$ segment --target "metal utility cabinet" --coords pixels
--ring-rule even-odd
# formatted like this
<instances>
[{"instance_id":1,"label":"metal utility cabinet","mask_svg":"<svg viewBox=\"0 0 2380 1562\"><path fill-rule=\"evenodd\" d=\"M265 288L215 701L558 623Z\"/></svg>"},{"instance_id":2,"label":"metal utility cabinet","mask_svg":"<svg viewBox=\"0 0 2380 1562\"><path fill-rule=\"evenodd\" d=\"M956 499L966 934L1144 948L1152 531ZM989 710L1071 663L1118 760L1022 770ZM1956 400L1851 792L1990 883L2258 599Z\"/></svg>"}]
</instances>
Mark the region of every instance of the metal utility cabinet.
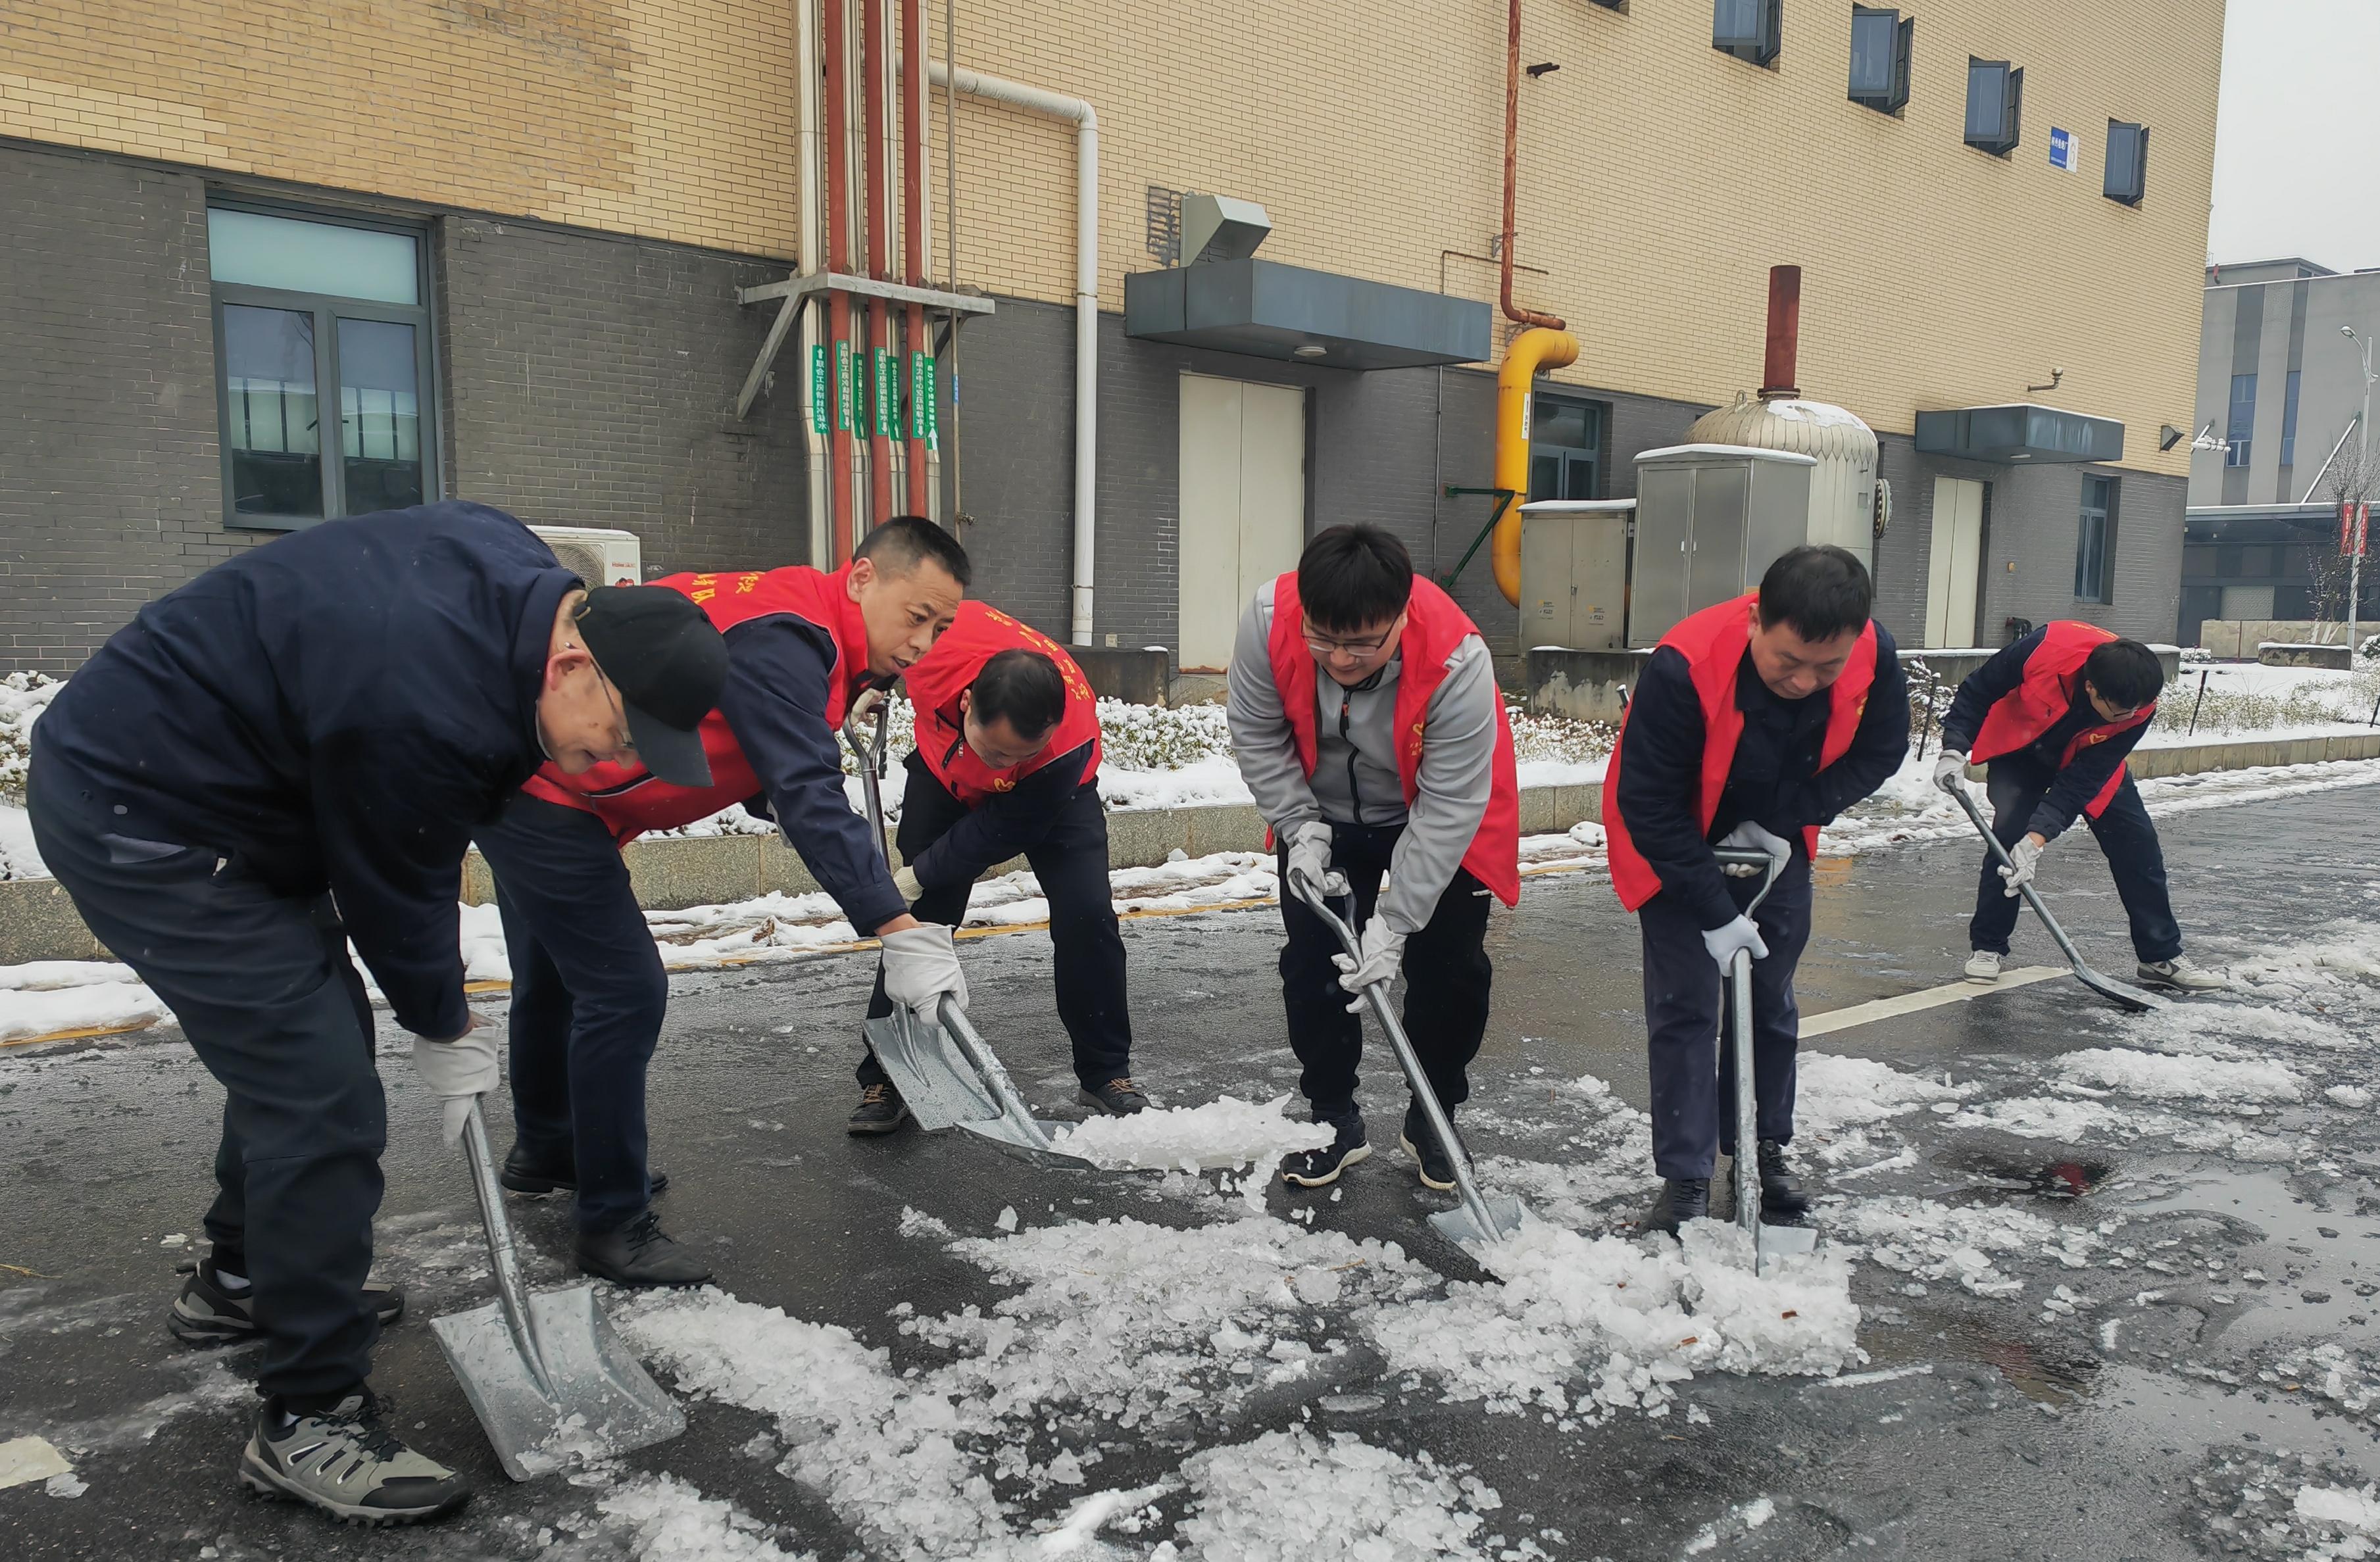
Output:
<instances>
[{"instance_id":1,"label":"metal utility cabinet","mask_svg":"<svg viewBox=\"0 0 2380 1562\"><path fill-rule=\"evenodd\" d=\"M1653 646L1684 616L1750 590L1778 556L1809 539L1813 456L1796 452L1735 445L1689 444L1647 451L1638 456L1638 492L1626 645L1632 648Z\"/></svg>"},{"instance_id":2,"label":"metal utility cabinet","mask_svg":"<svg viewBox=\"0 0 2380 1562\"><path fill-rule=\"evenodd\" d=\"M1636 500L1599 501L1544 500L1523 504L1518 651L1524 656L1534 647L1558 647L1575 649L1620 649L1623 644L1629 528Z\"/></svg>"}]
</instances>

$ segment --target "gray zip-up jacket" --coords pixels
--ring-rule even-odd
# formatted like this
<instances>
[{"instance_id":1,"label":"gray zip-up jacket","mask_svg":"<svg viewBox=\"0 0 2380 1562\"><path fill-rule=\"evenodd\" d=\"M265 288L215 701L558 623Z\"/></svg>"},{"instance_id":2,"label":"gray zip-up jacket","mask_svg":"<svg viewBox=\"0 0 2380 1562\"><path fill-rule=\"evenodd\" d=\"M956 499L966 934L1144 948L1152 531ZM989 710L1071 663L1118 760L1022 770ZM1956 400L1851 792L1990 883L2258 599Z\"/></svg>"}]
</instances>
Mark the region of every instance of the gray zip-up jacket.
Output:
<instances>
[{"instance_id":1,"label":"gray zip-up jacket","mask_svg":"<svg viewBox=\"0 0 2380 1562\"><path fill-rule=\"evenodd\" d=\"M1490 798L1499 698L1490 653L1477 636L1465 637L1448 660L1448 674L1431 698L1415 801L1407 808L1396 765L1394 708L1402 652L1363 685L1344 688L1317 661L1317 765L1310 781L1304 771L1270 669L1269 641L1274 613L1274 584L1259 586L1240 624L1228 680L1227 716L1237 761L1259 811L1279 836L1312 820L1378 827L1405 826L1392 854L1390 883L1378 904L1391 929L1409 936L1427 924L1476 834Z\"/></svg>"}]
</instances>

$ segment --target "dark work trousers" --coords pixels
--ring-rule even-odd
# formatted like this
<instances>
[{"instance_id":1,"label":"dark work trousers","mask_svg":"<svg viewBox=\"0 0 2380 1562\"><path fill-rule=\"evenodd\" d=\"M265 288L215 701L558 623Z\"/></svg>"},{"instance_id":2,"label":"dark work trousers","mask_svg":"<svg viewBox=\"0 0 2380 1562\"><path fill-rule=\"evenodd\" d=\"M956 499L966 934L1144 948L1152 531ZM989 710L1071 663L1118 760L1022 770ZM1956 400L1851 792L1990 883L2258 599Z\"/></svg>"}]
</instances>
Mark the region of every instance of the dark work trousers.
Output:
<instances>
[{"instance_id":1,"label":"dark work trousers","mask_svg":"<svg viewBox=\"0 0 2380 1562\"><path fill-rule=\"evenodd\" d=\"M1705 948L1699 919L1674 897L1660 892L1640 908L1653 1140L1657 1173L1667 1179L1708 1179L1718 1154L1734 1154L1734 1052L1724 975ZM1754 917L1770 954L1752 963L1755 1092L1758 1137L1790 1144L1793 1130L1798 1021L1792 977L1809 936L1812 902L1811 867L1798 848ZM1727 883L1739 909L1757 895L1760 878L1728 878Z\"/></svg>"},{"instance_id":2,"label":"dark work trousers","mask_svg":"<svg viewBox=\"0 0 2380 1562\"><path fill-rule=\"evenodd\" d=\"M522 793L514 797L496 824L476 833L476 842L492 868L512 974L510 1071L516 1135L525 1151L541 1163L576 1166L577 1229L590 1235L615 1229L640 1215L649 1204L646 1077L666 1009L667 983L659 951L635 898L621 852L608 828L591 813Z\"/></svg>"},{"instance_id":3,"label":"dark work trousers","mask_svg":"<svg viewBox=\"0 0 2380 1562\"><path fill-rule=\"evenodd\" d=\"M385 1102L374 1059L372 1013L330 895L281 895L206 850L115 836L105 787L46 758L37 745L28 790L36 847L90 927L172 1011L195 1053L227 1093L214 1171L219 1192L204 1220L217 1264L251 1280L254 1320L265 1343L257 1381L266 1393L329 1403L367 1378L378 1324L362 1289L372 1259L372 1219L382 1200Z\"/></svg>"},{"instance_id":4,"label":"dark work trousers","mask_svg":"<svg viewBox=\"0 0 2380 1562\"><path fill-rule=\"evenodd\" d=\"M1439 1104L1451 1110L1468 1096L1467 1066L1479 1051L1489 1011L1493 967L1483 945L1491 897L1479 879L1459 868L1426 926L1407 938L1401 963L1405 984L1401 1020ZM1320 1118L1354 1102L1363 1045L1363 1015L1346 1011L1358 995L1344 988L1332 957L1346 952L1336 933L1288 889L1286 841L1275 844L1286 940L1279 961L1292 1047L1302 1064L1301 1090ZM1354 904L1351 924L1359 934L1373 914L1402 825L1377 829L1332 821L1331 867L1347 878ZM1347 901L1335 902L1333 911L1345 917Z\"/></svg>"},{"instance_id":5,"label":"dark work trousers","mask_svg":"<svg viewBox=\"0 0 2380 1562\"><path fill-rule=\"evenodd\" d=\"M1130 1075L1131 1027L1128 1007L1125 952L1111 897L1105 809L1094 779L1076 789L1046 835L1024 854L1050 905L1056 1007L1071 1042L1077 1078L1087 1087ZM969 812L912 754L895 842L904 860L914 861ZM921 921L958 926L965 919L972 880L928 890L911 909ZM864 1051L856 1074L863 1086L887 1080L871 1049ZM880 965L868 1012L872 1020L892 1012Z\"/></svg>"},{"instance_id":6,"label":"dark work trousers","mask_svg":"<svg viewBox=\"0 0 2380 1562\"><path fill-rule=\"evenodd\" d=\"M2126 911L2137 959L2147 963L2171 960L2182 952L2182 936L2173 914L2159 838L2131 776L2127 772L2102 817L2082 816L2107 858L2120 902ZM2057 771L2020 753L1996 758L1988 763L1986 790L1993 810L1993 830L2003 845L2011 847L2028 833L2034 812L2054 781ZM1997 857L1986 850L1980 870L1976 903L1970 929L1971 949L2006 954L2023 899L2008 894Z\"/></svg>"}]
</instances>

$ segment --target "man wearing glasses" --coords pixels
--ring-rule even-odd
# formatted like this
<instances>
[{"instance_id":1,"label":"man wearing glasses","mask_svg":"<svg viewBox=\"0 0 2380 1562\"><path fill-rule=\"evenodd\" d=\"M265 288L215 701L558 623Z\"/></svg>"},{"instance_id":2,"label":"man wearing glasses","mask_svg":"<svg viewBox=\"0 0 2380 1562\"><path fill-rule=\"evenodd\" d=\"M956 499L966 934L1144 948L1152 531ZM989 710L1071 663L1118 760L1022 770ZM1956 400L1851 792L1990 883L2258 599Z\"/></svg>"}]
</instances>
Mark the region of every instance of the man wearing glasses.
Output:
<instances>
[{"instance_id":1,"label":"man wearing glasses","mask_svg":"<svg viewBox=\"0 0 2380 1562\"><path fill-rule=\"evenodd\" d=\"M1283 883L1281 902L1287 938L1280 962L1290 1035L1314 1121L1333 1125L1333 1144L1284 1161L1282 1176L1296 1186L1325 1187L1371 1152L1356 1096L1364 989L1403 973L1408 982L1402 1017L1431 1087L1449 1116L1468 1095L1467 1066L1480 1047L1488 1013L1492 968L1483 944L1490 893L1511 906L1518 900L1518 791L1512 742L1488 651L1473 623L1438 586L1415 576L1404 544L1375 526L1339 526L1315 536L1295 570L1258 588L1240 624L1229 677L1228 720L1240 769L1273 833ZM1303 874L1330 895L1351 898L1362 958L1347 958L1330 929L1289 890L1290 875ZM1415 1102L1407 1107L1400 1141L1427 1187L1451 1189L1452 1167Z\"/></svg>"},{"instance_id":2,"label":"man wearing glasses","mask_svg":"<svg viewBox=\"0 0 2380 1562\"><path fill-rule=\"evenodd\" d=\"M244 1485L361 1523L410 1523L455 1512L470 1495L462 1478L400 1442L366 1382L377 1332L402 1312L401 1295L368 1283L386 1122L366 987L348 956L349 938L388 1000L455 1139L471 1099L498 1083L493 1041L466 1008L455 893L470 835L541 763L573 773L633 753L688 782L708 779L695 730L720 696L727 659L718 633L684 597L638 587L586 589L522 524L486 506L453 502L317 525L237 556L143 609L77 672L38 724L28 793L36 846L94 933L166 1002L226 1097L207 1255L176 1303L168 1326L193 1344L262 1339L257 1381L265 1399L238 1469Z\"/></svg>"},{"instance_id":3,"label":"man wearing glasses","mask_svg":"<svg viewBox=\"0 0 2380 1562\"><path fill-rule=\"evenodd\" d=\"M650 1199L667 1181L648 1167L646 1077L667 1007L667 978L618 848L642 832L690 825L735 804L771 817L858 932L881 938L884 987L896 1001L929 1011L942 991L966 998L951 929L912 916L866 820L849 805L837 732L854 699L905 672L952 624L970 574L959 542L929 519L897 516L869 530L844 567L830 574L807 567L667 576L650 588L706 616L726 644L725 684L698 739L709 769L701 784L686 784L641 754L573 773L560 764L541 769L477 842L493 870L513 976L510 1035L516 1141L500 1173L504 1187L528 1195L575 1193L578 1267L621 1285L692 1285L710 1277L707 1263L662 1230Z\"/></svg>"},{"instance_id":4,"label":"man wearing glasses","mask_svg":"<svg viewBox=\"0 0 2380 1562\"><path fill-rule=\"evenodd\" d=\"M2148 647L2087 623L2056 620L2003 648L1963 682L1944 721L1935 781L1947 792L1961 787L1969 760L1988 764L1986 789L1994 812L1993 829L2015 864L2013 872L1985 853L1971 929L1967 978L1983 985L1998 982L2018 914L2020 888L2033 878L2045 848L2082 816L2105 854L2129 921L2140 980L2187 991L2218 990L2228 983L2183 958L2180 930L2173 915L2159 840L2124 761L2147 728L2164 683L2163 666Z\"/></svg>"}]
</instances>

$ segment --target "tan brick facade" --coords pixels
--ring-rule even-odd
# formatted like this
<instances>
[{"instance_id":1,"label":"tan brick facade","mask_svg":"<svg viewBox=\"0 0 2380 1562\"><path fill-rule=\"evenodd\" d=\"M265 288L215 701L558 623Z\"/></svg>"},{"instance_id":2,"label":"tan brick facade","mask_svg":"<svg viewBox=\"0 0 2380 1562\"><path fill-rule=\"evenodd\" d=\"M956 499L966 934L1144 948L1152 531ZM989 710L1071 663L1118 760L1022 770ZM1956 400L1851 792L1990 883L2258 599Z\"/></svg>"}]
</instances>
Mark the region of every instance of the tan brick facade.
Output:
<instances>
[{"instance_id":1,"label":"tan brick facade","mask_svg":"<svg viewBox=\"0 0 2380 1562\"><path fill-rule=\"evenodd\" d=\"M1575 0L1532 0L1523 55L1562 67L1523 87L1519 255L1524 300L1566 316L1585 349L1564 381L1706 403L1757 381L1766 266L1789 260L1805 267L1802 386L1903 432L1919 408L2034 399L2124 421L2127 466L2180 474L2185 454L2155 454L2156 427L2190 418L2224 7L2201 0L2137 12L2027 0L1931 0L1917 9L1910 105L1891 118L1846 101L1850 8L1835 0L1783 0L1783 54L1766 69L1713 52L1707 3L1643 0L1626 13ZM309 9L281 0L31 1L16 11L0 67L0 133L785 258L796 234L793 0L455 0ZM1217 190L1262 202L1276 224L1268 258L1492 298L1494 271L1480 261L1498 225L1503 71L1502 8L1297 0L1246 6L1202 0L964 0L956 55L971 67L1089 99L1101 120L1102 302L1120 309L1123 272L1155 266L1143 245L1146 188ZM1059 301L1072 294L1073 127L981 104L961 105L959 277L995 293ZM1968 55L2010 59L2026 68L2022 145L2004 160L1961 144ZM2147 200L2136 210L2103 199L2099 174L2108 117L2151 126ZM2046 165L2051 126L2081 134L2078 172ZM2061 367L2062 388L2026 396Z\"/></svg>"}]
</instances>

